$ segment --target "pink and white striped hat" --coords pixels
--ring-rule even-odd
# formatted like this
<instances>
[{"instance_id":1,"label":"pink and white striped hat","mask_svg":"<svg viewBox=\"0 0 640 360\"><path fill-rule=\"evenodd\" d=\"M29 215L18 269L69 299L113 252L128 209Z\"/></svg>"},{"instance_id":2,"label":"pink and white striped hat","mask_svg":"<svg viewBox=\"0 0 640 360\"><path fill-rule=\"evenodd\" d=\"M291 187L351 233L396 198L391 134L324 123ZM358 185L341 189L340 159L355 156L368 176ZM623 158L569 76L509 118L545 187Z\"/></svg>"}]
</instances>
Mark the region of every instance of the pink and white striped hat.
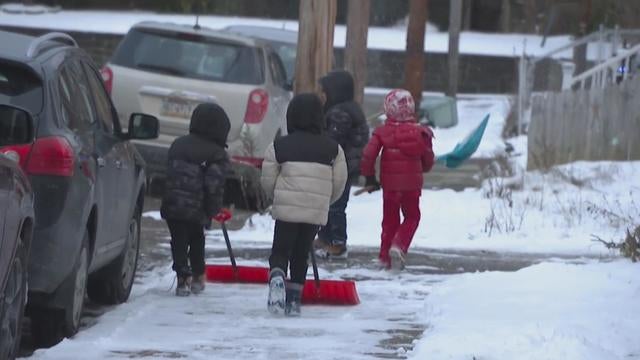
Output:
<instances>
[{"instance_id":1,"label":"pink and white striped hat","mask_svg":"<svg viewBox=\"0 0 640 360\"><path fill-rule=\"evenodd\" d=\"M388 119L402 122L407 121L416 121L415 107L415 103L411 93L403 89L394 89L385 97L384 106L384 111Z\"/></svg>"}]
</instances>

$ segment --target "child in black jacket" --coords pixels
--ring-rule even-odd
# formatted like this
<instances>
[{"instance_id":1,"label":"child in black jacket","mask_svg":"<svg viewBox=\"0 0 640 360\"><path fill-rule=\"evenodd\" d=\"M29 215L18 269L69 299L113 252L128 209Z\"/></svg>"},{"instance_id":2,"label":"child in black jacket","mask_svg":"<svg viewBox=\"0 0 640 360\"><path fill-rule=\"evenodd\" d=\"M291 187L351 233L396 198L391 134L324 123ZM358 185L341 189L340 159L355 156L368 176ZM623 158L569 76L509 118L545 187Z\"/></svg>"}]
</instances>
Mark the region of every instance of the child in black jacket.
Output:
<instances>
[{"instance_id":1,"label":"child in black jacket","mask_svg":"<svg viewBox=\"0 0 640 360\"><path fill-rule=\"evenodd\" d=\"M212 218L221 211L226 174L230 167L229 159L225 149L230 123L225 111L218 105L211 103L197 105L192 115L189 134L175 139L169 150L165 193L162 200L161 211L162 218L166 220L171 234L171 246L173 262L173 269L176 273L178 281L176 296L187 296L191 293L197 294L204 290L205 282L204 243L204 227L209 225Z\"/></svg>"}]
</instances>

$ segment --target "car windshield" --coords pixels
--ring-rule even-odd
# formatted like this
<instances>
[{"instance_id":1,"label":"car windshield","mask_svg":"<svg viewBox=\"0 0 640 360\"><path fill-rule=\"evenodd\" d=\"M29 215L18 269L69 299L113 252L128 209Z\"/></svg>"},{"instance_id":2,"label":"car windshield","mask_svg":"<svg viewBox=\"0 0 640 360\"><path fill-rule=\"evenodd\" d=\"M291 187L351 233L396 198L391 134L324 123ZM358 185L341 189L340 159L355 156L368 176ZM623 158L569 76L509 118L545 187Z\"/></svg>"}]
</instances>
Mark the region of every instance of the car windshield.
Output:
<instances>
[{"instance_id":1,"label":"car windshield","mask_svg":"<svg viewBox=\"0 0 640 360\"><path fill-rule=\"evenodd\" d=\"M264 83L264 67L260 50L255 48L238 44L224 42L195 34L162 31L143 29L134 29L125 38L117 50L112 60L115 65L138 69L151 72L204 80L255 85Z\"/></svg>"},{"instance_id":2,"label":"car windshield","mask_svg":"<svg viewBox=\"0 0 640 360\"><path fill-rule=\"evenodd\" d=\"M11 104L25 109L29 111L33 114L39 114L42 108L43 102L43 91L41 81L32 73L27 69L21 66L0 62L0 104Z\"/></svg>"}]
</instances>

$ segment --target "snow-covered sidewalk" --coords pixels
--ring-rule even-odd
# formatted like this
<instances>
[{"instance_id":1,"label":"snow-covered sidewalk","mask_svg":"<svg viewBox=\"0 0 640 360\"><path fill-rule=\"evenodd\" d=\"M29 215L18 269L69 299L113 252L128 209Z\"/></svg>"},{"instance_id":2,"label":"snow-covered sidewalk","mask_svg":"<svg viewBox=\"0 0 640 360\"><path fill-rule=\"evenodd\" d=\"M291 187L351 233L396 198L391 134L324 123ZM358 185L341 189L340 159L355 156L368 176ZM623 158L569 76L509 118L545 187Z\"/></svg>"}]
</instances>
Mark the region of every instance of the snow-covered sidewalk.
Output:
<instances>
[{"instance_id":1,"label":"snow-covered sidewalk","mask_svg":"<svg viewBox=\"0 0 640 360\"><path fill-rule=\"evenodd\" d=\"M425 296L443 276L435 275L430 276L405 274L394 276L385 272L360 269L335 273L331 276L360 276L368 279L358 283L358 292L362 302L359 306L338 307L324 306L304 306L302 318L275 317L268 313L266 307L266 285L220 284L208 284L203 294L186 298L176 298L170 288L174 275L167 270L160 274L148 274L141 278L130 301L102 315L96 324L82 331L72 339L67 339L53 348L36 352L32 358L65 360L146 358L153 359L174 358L197 359L366 359L378 357L404 357L403 341L409 341L422 333L426 324L422 318Z\"/></svg>"}]
</instances>

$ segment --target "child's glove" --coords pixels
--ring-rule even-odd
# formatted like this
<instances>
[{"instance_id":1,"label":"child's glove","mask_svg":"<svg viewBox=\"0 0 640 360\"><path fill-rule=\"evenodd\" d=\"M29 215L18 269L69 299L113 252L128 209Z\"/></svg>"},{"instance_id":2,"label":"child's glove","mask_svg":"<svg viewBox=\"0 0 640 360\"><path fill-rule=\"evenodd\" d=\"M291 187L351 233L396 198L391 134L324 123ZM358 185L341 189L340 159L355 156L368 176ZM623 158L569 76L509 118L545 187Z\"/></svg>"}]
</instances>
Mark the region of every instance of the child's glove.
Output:
<instances>
[{"instance_id":1,"label":"child's glove","mask_svg":"<svg viewBox=\"0 0 640 360\"><path fill-rule=\"evenodd\" d=\"M224 223L231 219L232 218L232 214L230 210L226 208L222 208L219 212L218 214L213 217L214 220L220 223Z\"/></svg>"},{"instance_id":2,"label":"child's glove","mask_svg":"<svg viewBox=\"0 0 640 360\"><path fill-rule=\"evenodd\" d=\"M381 187L375 176L366 176L365 188L368 193L371 193L380 190Z\"/></svg>"}]
</instances>

